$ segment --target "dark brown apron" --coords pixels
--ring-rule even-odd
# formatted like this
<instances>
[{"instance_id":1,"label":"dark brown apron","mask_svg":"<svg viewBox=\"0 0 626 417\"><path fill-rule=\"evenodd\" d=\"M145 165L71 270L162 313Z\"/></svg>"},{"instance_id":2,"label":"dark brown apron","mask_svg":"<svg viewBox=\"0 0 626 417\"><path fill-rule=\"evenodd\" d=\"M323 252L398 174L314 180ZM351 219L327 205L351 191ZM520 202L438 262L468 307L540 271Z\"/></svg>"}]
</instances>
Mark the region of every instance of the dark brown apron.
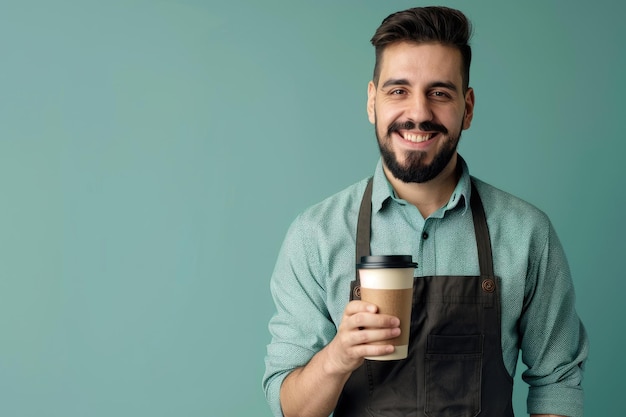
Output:
<instances>
[{"instance_id":1,"label":"dark brown apron","mask_svg":"<svg viewBox=\"0 0 626 417\"><path fill-rule=\"evenodd\" d=\"M471 205L479 259L480 276L432 276L415 278L408 359L392 361L377 361L365 360L364 364L352 373L343 390L333 415L335 417L513 417L512 398L513 380L504 366L501 347L500 300L498 279L494 275L490 240L484 210L476 188L472 182ZM370 234L372 179L370 179L363 197L357 228L357 261L363 256L370 255ZM350 299L360 299L359 277L357 271L356 280L352 282Z\"/></svg>"}]
</instances>

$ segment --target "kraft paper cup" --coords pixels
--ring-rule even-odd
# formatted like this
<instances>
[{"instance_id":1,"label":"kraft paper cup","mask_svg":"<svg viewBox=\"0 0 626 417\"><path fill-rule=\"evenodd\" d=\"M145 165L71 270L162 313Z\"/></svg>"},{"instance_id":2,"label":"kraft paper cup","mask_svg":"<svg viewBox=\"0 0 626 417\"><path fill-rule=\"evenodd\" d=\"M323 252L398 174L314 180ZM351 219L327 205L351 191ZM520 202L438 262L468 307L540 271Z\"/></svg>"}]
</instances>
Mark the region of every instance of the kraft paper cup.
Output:
<instances>
[{"instance_id":1,"label":"kraft paper cup","mask_svg":"<svg viewBox=\"0 0 626 417\"><path fill-rule=\"evenodd\" d=\"M401 334L397 338L375 343L378 344L392 344L396 347L393 353L381 356L365 357L370 360L395 360L407 358L408 352L413 291L413 272L417 265L413 263L410 255L386 255L384 256L365 256L361 258L361 262L357 265L359 272L361 291L361 300L369 302L378 306L379 313L393 315L400 319Z\"/></svg>"}]
</instances>

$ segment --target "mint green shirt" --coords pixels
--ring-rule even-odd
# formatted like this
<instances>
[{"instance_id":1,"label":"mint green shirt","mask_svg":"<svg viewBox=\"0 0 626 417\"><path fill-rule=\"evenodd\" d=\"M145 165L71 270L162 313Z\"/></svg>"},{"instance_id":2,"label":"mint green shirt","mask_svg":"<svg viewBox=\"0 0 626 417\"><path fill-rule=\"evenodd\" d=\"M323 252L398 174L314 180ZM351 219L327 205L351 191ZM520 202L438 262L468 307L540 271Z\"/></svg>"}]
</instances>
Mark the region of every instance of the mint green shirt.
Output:
<instances>
[{"instance_id":1,"label":"mint green shirt","mask_svg":"<svg viewBox=\"0 0 626 417\"><path fill-rule=\"evenodd\" d=\"M583 416L582 368L588 352L587 334L575 310L575 296L569 268L561 245L548 217L534 206L474 178L485 209L492 246L495 275L501 278L502 328L502 354L509 375L514 376L520 348L526 369L521 376L529 384L528 413L554 414L575 417ZM280 385L290 371L305 364L335 336L349 298L350 283L355 277L355 238L358 213L367 178L306 210L295 219L288 231L280 252L270 284L277 311L268 325L273 339L267 347L266 370L263 381L266 397L275 416L282 416L279 398ZM479 275L478 259L470 205L471 182L467 164L461 157L462 175L448 203L425 220L416 207L396 197L379 161L373 175L371 254L411 254L418 266L414 276L451 275Z\"/></svg>"}]
</instances>

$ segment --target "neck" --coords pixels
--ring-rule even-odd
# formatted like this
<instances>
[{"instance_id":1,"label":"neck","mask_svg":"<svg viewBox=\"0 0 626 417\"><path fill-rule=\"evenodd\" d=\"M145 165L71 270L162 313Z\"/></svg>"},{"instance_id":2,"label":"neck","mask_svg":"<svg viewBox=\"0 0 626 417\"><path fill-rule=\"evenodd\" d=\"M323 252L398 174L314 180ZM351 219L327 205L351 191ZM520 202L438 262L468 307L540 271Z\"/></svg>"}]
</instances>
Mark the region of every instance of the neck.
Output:
<instances>
[{"instance_id":1,"label":"neck","mask_svg":"<svg viewBox=\"0 0 626 417\"><path fill-rule=\"evenodd\" d=\"M458 182L460 175L457 169L458 155L455 153L448 164L438 176L428 182L422 183L406 183L396 178L392 175L383 163L383 168L386 176L398 197L414 205L420 212L424 219L428 218L432 214L448 202Z\"/></svg>"}]
</instances>

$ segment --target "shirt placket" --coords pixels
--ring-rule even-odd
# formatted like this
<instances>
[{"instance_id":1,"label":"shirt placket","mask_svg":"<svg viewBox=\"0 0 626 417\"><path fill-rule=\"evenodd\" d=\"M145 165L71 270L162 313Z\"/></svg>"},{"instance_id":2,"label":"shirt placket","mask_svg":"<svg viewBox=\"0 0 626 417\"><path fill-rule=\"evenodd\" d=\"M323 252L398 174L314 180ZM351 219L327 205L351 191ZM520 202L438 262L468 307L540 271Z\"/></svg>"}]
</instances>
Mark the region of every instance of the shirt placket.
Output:
<instances>
[{"instance_id":1,"label":"shirt placket","mask_svg":"<svg viewBox=\"0 0 626 417\"><path fill-rule=\"evenodd\" d=\"M436 219L429 218L425 221L420 233L416 237L419 241L419 256L420 260L418 269L419 269L418 274L421 276L436 275L435 239L436 235Z\"/></svg>"}]
</instances>

